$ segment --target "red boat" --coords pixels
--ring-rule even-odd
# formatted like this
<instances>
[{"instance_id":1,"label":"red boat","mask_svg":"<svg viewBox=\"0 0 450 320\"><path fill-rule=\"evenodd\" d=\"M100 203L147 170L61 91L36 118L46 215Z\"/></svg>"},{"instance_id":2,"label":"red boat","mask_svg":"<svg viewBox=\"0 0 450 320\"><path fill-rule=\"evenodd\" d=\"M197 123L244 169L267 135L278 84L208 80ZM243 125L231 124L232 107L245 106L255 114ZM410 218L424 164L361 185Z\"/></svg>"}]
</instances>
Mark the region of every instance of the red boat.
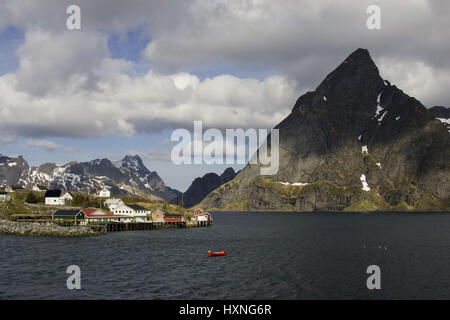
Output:
<instances>
[{"instance_id":1,"label":"red boat","mask_svg":"<svg viewBox=\"0 0 450 320\"><path fill-rule=\"evenodd\" d=\"M214 252L208 251L208 255L211 257L216 256L226 256L227 254L228 253L223 250L222 250L218 252Z\"/></svg>"}]
</instances>

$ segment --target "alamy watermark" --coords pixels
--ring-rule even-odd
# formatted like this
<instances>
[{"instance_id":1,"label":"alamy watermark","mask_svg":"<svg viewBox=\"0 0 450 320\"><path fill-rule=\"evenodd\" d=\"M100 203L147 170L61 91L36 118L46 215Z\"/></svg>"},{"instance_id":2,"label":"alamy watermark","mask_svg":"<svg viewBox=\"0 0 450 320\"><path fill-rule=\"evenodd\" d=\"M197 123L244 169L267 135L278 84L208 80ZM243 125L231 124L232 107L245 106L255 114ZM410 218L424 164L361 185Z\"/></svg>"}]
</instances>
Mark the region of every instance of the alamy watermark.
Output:
<instances>
[{"instance_id":1,"label":"alamy watermark","mask_svg":"<svg viewBox=\"0 0 450 320\"><path fill-rule=\"evenodd\" d=\"M72 30L80 30L81 28L81 10L79 6L77 5L69 5L66 9L66 13L70 15L68 17L66 20L66 25L67 29Z\"/></svg>"},{"instance_id":2,"label":"alamy watermark","mask_svg":"<svg viewBox=\"0 0 450 320\"><path fill-rule=\"evenodd\" d=\"M75 265L71 265L67 267L66 272L66 273L71 275L67 278L66 284L68 289L70 290L77 289L77 290L81 289L81 270L79 266Z\"/></svg>"},{"instance_id":3,"label":"alamy watermark","mask_svg":"<svg viewBox=\"0 0 450 320\"><path fill-rule=\"evenodd\" d=\"M208 129L203 132L203 128L202 121L194 121L193 136L189 130L180 128L173 131L170 140L179 142L172 148L171 155L171 160L175 165L186 164L244 164L248 161L249 164L261 164L260 171L261 175L274 175L278 172L279 164L279 129L274 129L270 130L270 135L267 129L225 129L225 138L221 130L213 128Z\"/></svg>"},{"instance_id":4,"label":"alamy watermark","mask_svg":"<svg viewBox=\"0 0 450 320\"><path fill-rule=\"evenodd\" d=\"M381 288L381 270L379 266L377 265L371 265L367 267L366 273L370 275L366 281L366 285L369 290L373 290L375 289L380 290Z\"/></svg>"},{"instance_id":5,"label":"alamy watermark","mask_svg":"<svg viewBox=\"0 0 450 320\"><path fill-rule=\"evenodd\" d=\"M369 30L373 30L377 29L377 30L381 29L381 10L379 6L377 5L371 5L367 7L366 12L369 16L366 21L366 25Z\"/></svg>"}]
</instances>

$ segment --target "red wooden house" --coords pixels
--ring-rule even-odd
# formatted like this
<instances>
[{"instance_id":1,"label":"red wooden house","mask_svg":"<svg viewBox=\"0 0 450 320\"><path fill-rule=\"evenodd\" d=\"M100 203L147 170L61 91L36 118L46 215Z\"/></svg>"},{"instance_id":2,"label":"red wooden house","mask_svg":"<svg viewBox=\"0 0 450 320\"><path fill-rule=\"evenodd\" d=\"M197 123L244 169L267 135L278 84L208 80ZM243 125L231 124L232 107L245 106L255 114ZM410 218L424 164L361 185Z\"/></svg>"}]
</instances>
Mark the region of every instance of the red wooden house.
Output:
<instances>
[{"instance_id":1,"label":"red wooden house","mask_svg":"<svg viewBox=\"0 0 450 320\"><path fill-rule=\"evenodd\" d=\"M197 222L210 222L211 220L211 214L208 212L202 211L202 210L198 208L194 211L194 215Z\"/></svg>"},{"instance_id":2,"label":"red wooden house","mask_svg":"<svg viewBox=\"0 0 450 320\"><path fill-rule=\"evenodd\" d=\"M181 214L164 213L164 222L167 223L181 223L185 222L185 219L183 215Z\"/></svg>"}]
</instances>

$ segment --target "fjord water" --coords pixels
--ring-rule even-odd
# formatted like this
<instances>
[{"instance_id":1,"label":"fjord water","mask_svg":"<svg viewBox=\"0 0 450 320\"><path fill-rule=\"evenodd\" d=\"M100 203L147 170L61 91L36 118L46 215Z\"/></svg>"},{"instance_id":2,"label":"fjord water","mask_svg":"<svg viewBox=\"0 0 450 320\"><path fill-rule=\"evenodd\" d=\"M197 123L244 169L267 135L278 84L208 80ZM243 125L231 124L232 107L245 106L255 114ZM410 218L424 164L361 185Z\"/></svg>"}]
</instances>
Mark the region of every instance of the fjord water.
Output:
<instances>
[{"instance_id":1,"label":"fjord water","mask_svg":"<svg viewBox=\"0 0 450 320\"><path fill-rule=\"evenodd\" d=\"M439 213L314 214L310 213L214 213L215 225L207 228L172 229L110 233L99 237L75 238L0 236L0 299L399 299L414 298L437 299L450 298L450 215ZM81 269L81 290L68 290L66 286L66 267L77 264ZM374 264L381 267L381 290L368 290L366 268ZM210 250L228 250L229 256L209 258L206 253Z\"/></svg>"}]
</instances>

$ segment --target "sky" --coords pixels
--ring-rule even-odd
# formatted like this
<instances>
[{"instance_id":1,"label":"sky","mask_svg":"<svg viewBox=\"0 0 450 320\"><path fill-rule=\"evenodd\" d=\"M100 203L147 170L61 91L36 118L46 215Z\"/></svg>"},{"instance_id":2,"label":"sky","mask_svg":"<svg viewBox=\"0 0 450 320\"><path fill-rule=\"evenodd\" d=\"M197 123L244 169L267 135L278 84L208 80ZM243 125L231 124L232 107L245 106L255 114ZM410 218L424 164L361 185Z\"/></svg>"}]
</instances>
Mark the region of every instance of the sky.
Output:
<instances>
[{"instance_id":1,"label":"sky","mask_svg":"<svg viewBox=\"0 0 450 320\"><path fill-rule=\"evenodd\" d=\"M123 0L1 0L0 5L0 154L13 156L22 154L31 165L53 162L63 164L73 160L86 161L98 158L120 159L127 154L139 154L150 171L156 170L168 186L184 191L195 177L211 172L223 172L225 165L174 165L170 160L171 134L176 127L192 130L194 120L202 120L204 128L271 128L288 115L298 97L307 91L314 90L323 78L357 48L367 48L378 66L382 77L418 99L427 107L438 105L450 106L450 18L450 2L443 0L382 0L378 1L328 0L283 0L183 0L177 1ZM81 8L81 30L71 30L66 27L66 8L74 3ZM381 29L369 30L365 24L370 15L366 12L368 5L379 5ZM239 170L243 165L234 165Z\"/></svg>"}]
</instances>

